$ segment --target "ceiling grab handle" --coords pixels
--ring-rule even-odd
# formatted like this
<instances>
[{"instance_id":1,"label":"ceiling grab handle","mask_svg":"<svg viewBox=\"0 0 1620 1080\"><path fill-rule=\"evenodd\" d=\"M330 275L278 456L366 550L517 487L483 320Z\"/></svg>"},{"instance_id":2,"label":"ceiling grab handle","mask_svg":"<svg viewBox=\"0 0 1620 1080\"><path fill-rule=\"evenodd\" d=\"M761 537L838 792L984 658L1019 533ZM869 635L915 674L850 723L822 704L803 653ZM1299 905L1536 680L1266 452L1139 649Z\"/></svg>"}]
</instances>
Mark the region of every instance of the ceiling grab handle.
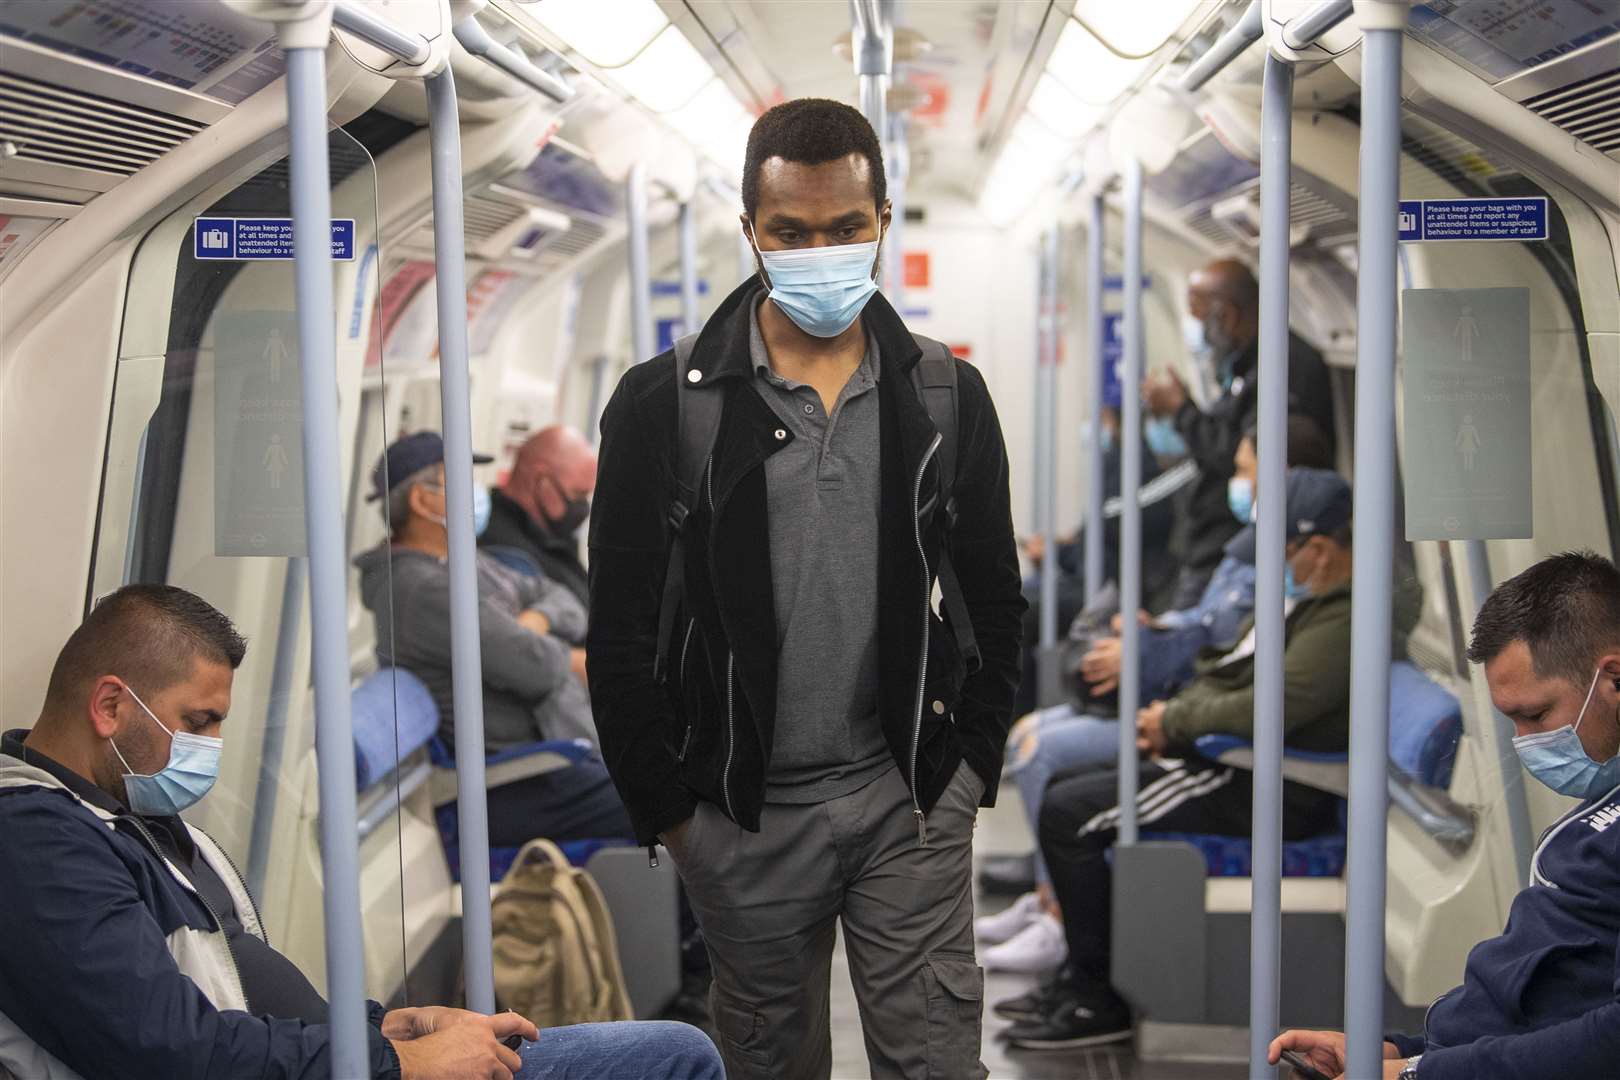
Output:
<instances>
[{"instance_id":1,"label":"ceiling grab handle","mask_svg":"<svg viewBox=\"0 0 1620 1080\"><path fill-rule=\"evenodd\" d=\"M338 0L332 6L332 22L336 27L374 46L408 64L417 65L426 63L430 57L430 46L428 41L420 35L401 30L372 14L365 5L348 0Z\"/></svg>"},{"instance_id":2,"label":"ceiling grab handle","mask_svg":"<svg viewBox=\"0 0 1620 1080\"><path fill-rule=\"evenodd\" d=\"M1263 36L1261 9L1259 0L1253 0L1238 21L1231 27L1203 54L1194 61L1181 78L1180 89L1190 93L1200 89L1253 43Z\"/></svg>"},{"instance_id":3,"label":"ceiling grab handle","mask_svg":"<svg viewBox=\"0 0 1620 1080\"><path fill-rule=\"evenodd\" d=\"M450 602L452 681L463 924L462 929L467 1007L484 1014L495 1012L492 953L491 903L482 674L475 534L473 528L473 489L462 166L456 88L449 64L424 79L428 102L439 357Z\"/></svg>"},{"instance_id":4,"label":"ceiling grab handle","mask_svg":"<svg viewBox=\"0 0 1620 1080\"><path fill-rule=\"evenodd\" d=\"M495 41L473 15L454 23L452 34L469 54L484 60L506 74L559 104L569 101L575 94L575 89L559 77L538 67L513 49Z\"/></svg>"},{"instance_id":5,"label":"ceiling grab handle","mask_svg":"<svg viewBox=\"0 0 1620 1080\"><path fill-rule=\"evenodd\" d=\"M1397 220L1399 192L1402 44L1409 13L1405 0L1356 0L1355 12L1362 35L1356 390L1352 577L1357 586L1351 626L1350 791L1348 836L1345 1026L1349 1077L1377 1076L1382 1068L1385 965L1386 836L1392 574L1394 539L1394 412L1397 297Z\"/></svg>"}]
</instances>

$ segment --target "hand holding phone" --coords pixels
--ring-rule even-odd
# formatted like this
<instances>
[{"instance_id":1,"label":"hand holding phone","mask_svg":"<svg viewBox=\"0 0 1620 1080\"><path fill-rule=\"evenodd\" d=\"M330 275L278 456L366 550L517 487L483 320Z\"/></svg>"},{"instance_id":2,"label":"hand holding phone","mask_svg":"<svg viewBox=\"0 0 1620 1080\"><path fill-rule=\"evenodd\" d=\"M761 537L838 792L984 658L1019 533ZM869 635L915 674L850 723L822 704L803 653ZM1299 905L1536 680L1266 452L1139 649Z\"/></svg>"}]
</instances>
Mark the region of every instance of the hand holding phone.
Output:
<instances>
[{"instance_id":1,"label":"hand holding phone","mask_svg":"<svg viewBox=\"0 0 1620 1080\"><path fill-rule=\"evenodd\" d=\"M1295 1051L1283 1049L1280 1053L1280 1063L1290 1066L1301 1080L1333 1080L1315 1067L1309 1059Z\"/></svg>"}]
</instances>

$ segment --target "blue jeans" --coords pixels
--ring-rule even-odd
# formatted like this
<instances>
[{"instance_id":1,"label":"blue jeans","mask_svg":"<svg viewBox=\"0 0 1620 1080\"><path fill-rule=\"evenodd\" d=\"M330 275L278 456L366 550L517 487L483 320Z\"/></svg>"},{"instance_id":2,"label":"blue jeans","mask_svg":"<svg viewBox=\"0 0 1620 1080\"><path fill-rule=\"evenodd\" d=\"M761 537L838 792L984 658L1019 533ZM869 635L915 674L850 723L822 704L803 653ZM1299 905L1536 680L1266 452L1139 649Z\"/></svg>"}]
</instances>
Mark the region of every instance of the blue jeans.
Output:
<instances>
[{"instance_id":1,"label":"blue jeans","mask_svg":"<svg viewBox=\"0 0 1620 1080\"><path fill-rule=\"evenodd\" d=\"M1037 834L1040 808L1048 783L1055 774L1087 764L1104 764L1116 761L1118 756L1118 721L1079 715L1073 706L1067 704L1046 708L1035 715L1035 749L1026 759L1021 752L1022 738L1009 740L1006 749L1007 764L1021 795L1032 836ZM1048 869L1037 846L1034 862L1037 884L1051 884Z\"/></svg>"},{"instance_id":2,"label":"blue jeans","mask_svg":"<svg viewBox=\"0 0 1620 1080\"><path fill-rule=\"evenodd\" d=\"M524 1062L513 1080L725 1080L720 1056L708 1037L694 1026L676 1022L652 1021L581 1024L542 1030L539 1042L525 1042L518 1051Z\"/></svg>"}]
</instances>

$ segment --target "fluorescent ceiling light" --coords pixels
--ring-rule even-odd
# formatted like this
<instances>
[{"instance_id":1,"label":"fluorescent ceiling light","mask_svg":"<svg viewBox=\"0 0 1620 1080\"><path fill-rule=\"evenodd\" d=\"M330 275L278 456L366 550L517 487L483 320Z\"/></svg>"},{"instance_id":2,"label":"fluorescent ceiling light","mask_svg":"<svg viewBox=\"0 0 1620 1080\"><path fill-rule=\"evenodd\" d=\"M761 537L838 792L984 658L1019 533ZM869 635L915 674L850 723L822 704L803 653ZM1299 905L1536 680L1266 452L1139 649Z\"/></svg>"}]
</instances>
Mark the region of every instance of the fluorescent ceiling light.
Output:
<instances>
[{"instance_id":1,"label":"fluorescent ceiling light","mask_svg":"<svg viewBox=\"0 0 1620 1080\"><path fill-rule=\"evenodd\" d=\"M594 65L611 68L627 63L650 42L668 22L654 0L545 0L526 9L541 23Z\"/></svg>"},{"instance_id":2,"label":"fluorescent ceiling light","mask_svg":"<svg viewBox=\"0 0 1620 1080\"><path fill-rule=\"evenodd\" d=\"M1066 23L1045 69L1084 103L1099 106L1106 106L1135 80L1149 61L1121 59L1078 23L1070 19Z\"/></svg>"},{"instance_id":3,"label":"fluorescent ceiling light","mask_svg":"<svg viewBox=\"0 0 1620 1080\"><path fill-rule=\"evenodd\" d=\"M996 225L1004 225L1017 218L1053 180L1059 166L1069 155L1072 148L1067 142L1026 114L1014 129L992 169L979 202L979 209Z\"/></svg>"},{"instance_id":4,"label":"fluorescent ceiling light","mask_svg":"<svg viewBox=\"0 0 1620 1080\"><path fill-rule=\"evenodd\" d=\"M1039 78L1027 106L1028 112L1042 124L1064 138L1075 139L1090 131L1104 112L1104 107L1082 102L1048 72Z\"/></svg>"},{"instance_id":5,"label":"fluorescent ceiling light","mask_svg":"<svg viewBox=\"0 0 1620 1080\"><path fill-rule=\"evenodd\" d=\"M1073 16L1115 50L1128 55L1141 56L1155 51L1169 39L1195 9L1210 9L1218 5L1210 0L1152 0L1148 2L1127 3L1120 0L1077 0Z\"/></svg>"},{"instance_id":6,"label":"fluorescent ceiling light","mask_svg":"<svg viewBox=\"0 0 1620 1080\"><path fill-rule=\"evenodd\" d=\"M690 140L700 142L719 131L728 129L745 114L741 105L721 78L713 77L690 101L668 115L671 125Z\"/></svg>"},{"instance_id":7,"label":"fluorescent ceiling light","mask_svg":"<svg viewBox=\"0 0 1620 1080\"><path fill-rule=\"evenodd\" d=\"M714 73L709 65L678 29L671 23L633 60L610 74L620 86L644 105L656 112L667 113L691 102Z\"/></svg>"}]
</instances>

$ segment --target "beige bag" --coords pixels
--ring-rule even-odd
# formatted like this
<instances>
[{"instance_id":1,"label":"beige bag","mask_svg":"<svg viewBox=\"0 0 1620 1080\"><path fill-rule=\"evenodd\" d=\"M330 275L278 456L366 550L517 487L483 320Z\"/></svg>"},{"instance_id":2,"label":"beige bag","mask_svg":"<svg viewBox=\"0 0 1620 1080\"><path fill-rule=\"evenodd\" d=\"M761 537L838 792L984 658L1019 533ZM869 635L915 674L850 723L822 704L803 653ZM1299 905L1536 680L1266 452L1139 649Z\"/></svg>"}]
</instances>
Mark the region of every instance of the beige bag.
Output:
<instances>
[{"instance_id":1,"label":"beige bag","mask_svg":"<svg viewBox=\"0 0 1620 1080\"><path fill-rule=\"evenodd\" d=\"M525 844L504 878L492 906L494 977L499 1005L523 1015L542 1028L589 1022L628 1020L633 1018L618 954L615 932L600 887L584 870L573 867L554 842L537 838Z\"/></svg>"}]
</instances>

